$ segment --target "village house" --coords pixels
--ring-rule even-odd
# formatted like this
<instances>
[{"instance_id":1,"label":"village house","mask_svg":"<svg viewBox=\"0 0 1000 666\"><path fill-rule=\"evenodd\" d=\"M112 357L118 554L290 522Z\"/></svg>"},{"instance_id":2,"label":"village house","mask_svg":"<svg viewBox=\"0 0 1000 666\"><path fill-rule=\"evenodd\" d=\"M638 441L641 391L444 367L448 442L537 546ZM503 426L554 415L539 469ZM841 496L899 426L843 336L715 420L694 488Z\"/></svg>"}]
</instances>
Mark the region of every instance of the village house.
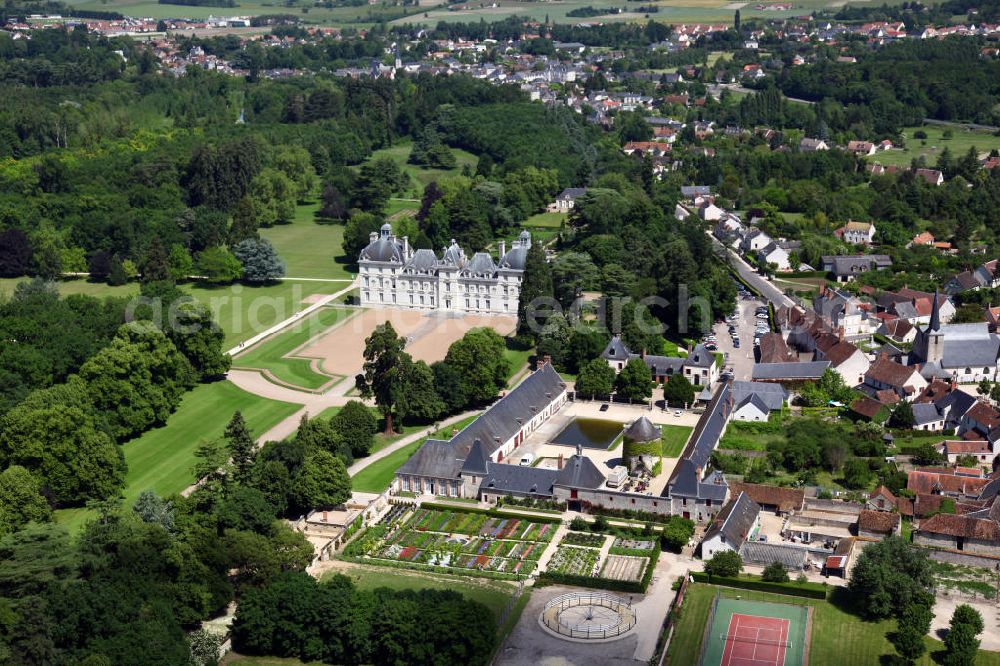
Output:
<instances>
[{"instance_id":1,"label":"village house","mask_svg":"<svg viewBox=\"0 0 1000 666\"><path fill-rule=\"evenodd\" d=\"M760 506L761 510L784 516L803 510L805 499L805 491L800 488L793 488L759 484L732 482L730 486L730 491L733 496L745 493Z\"/></svg>"},{"instance_id":2,"label":"village house","mask_svg":"<svg viewBox=\"0 0 1000 666\"><path fill-rule=\"evenodd\" d=\"M1000 272L998 272L998 259L993 259L972 270L967 270L952 277L946 284L944 288L945 293L953 295L967 291L977 291L983 288L992 288L1000 286Z\"/></svg>"},{"instance_id":3,"label":"village house","mask_svg":"<svg viewBox=\"0 0 1000 666\"><path fill-rule=\"evenodd\" d=\"M946 294L923 292L904 287L895 292L886 291L879 295L876 302L878 311L886 313L897 319L906 321L913 325L924 324L929 324L935 299L938 305L938 318L943 325L950 322L954 316L956 309L951 299Z\"/></svg>"},{"instance_id":4,"label":"village house","mask_svg":"<svg viewBox=\"0 0 1000 666\"><path fill-rule=\"evenodd\" d=\"M760 525L759 518L761 507L752 500L747 493L743 492L728 502L711 523L706 532L701 546L703 559L709 559L717 553L727 551L739 552L744 543L753 538Z\"/></svg>"},{"instance_id":5,"label":"village house","mask_svg":"<svg viewBox=\"0 0 1000 666\"><path fill-rule=\"evenodd\" d=\"M995 457L992 446L989 442L981 440L945 440L936 447L950 464L956 464L960 458L972 457L984 465L990 465Z\"/></svg>"},{"instance_id":6,"label":"village house","mask_svg":"<svg viewBox=\"0 0 1000 666\"><path fill-rule=\"evenodd\" d=\"M823 139L805 138L801 138L799 145L799 150L802 152L812 152L829 150L829 146Z\"/></svg>"},{"instance_id":7,"label":"village house","mask_svg":"<svg viewBox=\"0 0 1000 666\"><path fill-rule=\"evenodd\" d=\"M881 540L889 536L899 535L901 531L901 516L897 513L881 511L862 509L858 516L857 527L857 535L861 537Z\"/></svg>"},{"instance_id":8,"label":"village house","mask_svg":"<svg viewBox=\"0 0 1000 666\"><path fill-rule=\"evenodd\" d=\"M685 357L672 357L648 354L644 351L638 354L629 350L620 336L614 335L602 352L602 357L616 373L620 372L631 359L642 359L649 368L654 382L663 384L674 374L683 374L694 386L710 386L718 380L719 372L714 355L701 344L694 346Z\"/></svg>"},{"instance_id":9,"label":"village house","mask_svg":"<svg viewBox=\"0 0 1000 666\"><path fill-rule=\"evenodd\" d=\"M788 271L796 269L799 266L792 266L791 261L792 253L797 253L801 246L800 241L782 241L773 241L763 248L758 253L758 261L763 265L768 266L772 265L779 271Z\"/></svg>"},{"instance_id":10,"label":"village house","mask_svg":"<svg viewBox=\"0 0 1000 666\"><path fill-rule=\"evenodd\" d=\"M856 245L870 245L874 240L876 229L874 223L850 221L848 223L834 231L834 236L849 244Z\"/></svg>"},{"instance_id":11,"label":"village house","mask_svg":"<svg viewBox=\"0 0 1000 666\"><path fill-rule=\"evenodd\" d=\"M558 195L553 205L549 207L555 212L568 213L574 209L576 200L587 192L587 188L566 188Z\"/></svg>"},{"instance_id":12,"label":"village house","mask_svg":"<svg viewBox=\"0 0 1000 666\"><path fill-rule=\"evenodd\" d=\"M822 263L822 270L832 275L837 282L848 282L854 280L859 274L874 270L880 270L892 267L892 262L888 255L880 254L862 255L825 255L821 257Z\"/></svg>"},{"instance_id":13,"label":"village house","mask_svg":"<svg viewBox=\"0 0 1000 666\"><path fill-rule=\"evenodd\" d=\"M875 144L867 141L852 140L847 143L847 150L859 156L867 156L874 155L877 149Z\"/></svg>"},{"instance_id":14,"label":"village house","mask_svg":"<svg viewBox=\"0 0 1000 666\"><path fill-rule=\"evenodd\" d=\"M992 557L1000 556L1000 503L996 502L989 508L963 515L941 513L921 521L913 536L914 544L935 548L941 548Z\"/></svg>"},{"instance_id":15,"label":"village house","mask_svg":"<svg viewBox=\"0 0 1000 666\"><path fill-rule=\"evenodd\" d=\"M862 389L871 396L878 398L875 394L880 391L885 390L891 391L897 395L899 399L911 402L917 398L920 393L927 385L927 380L923 378L915 367L902 365L891 360L884 354L880 354L865 374Z\"/></svg>"}]
</instances>

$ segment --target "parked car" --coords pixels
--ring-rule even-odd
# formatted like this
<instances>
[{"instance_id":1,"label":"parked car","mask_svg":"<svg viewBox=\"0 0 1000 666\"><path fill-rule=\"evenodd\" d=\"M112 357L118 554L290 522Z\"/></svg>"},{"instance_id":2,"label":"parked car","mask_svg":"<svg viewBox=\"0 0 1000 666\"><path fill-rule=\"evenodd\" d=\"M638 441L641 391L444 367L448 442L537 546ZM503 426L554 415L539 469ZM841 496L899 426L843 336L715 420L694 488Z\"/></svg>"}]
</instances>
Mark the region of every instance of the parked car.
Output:
<instances>
[{"instance_id":1,"label":"parked car","mask_svg":"<svg viewBox=\"0 0 1000 666\"><path fill-rule=\"evenodd\" d=\"M604 412L608 411L609 407L609 404L605 403L600 406L599 410L600 412Z\"/></svg>"},{"instance_id":2,"label":"parked car","mask_svg":"<svg viewBox=\"0 0 1000 666\"><path fill-rule=\"evenodd\" d=\"M521 457L520 462L520 466L531 466L535 458L534 454L528 453Z\"/></svg>"},{"instance_id":3,"label":"parked car","mask_svg":"<svg viewBox=\"0 0 1000 666\"><path fill-rule=\"evenodd\" d=\"M735 339L733 343L734 348L740 348L741 344L739 339Z\"/></svg>"},{"instance_id":4,"label":"parked car","mask_svg":"<svg viewBox=\"0 0 1000 666\"><path fill-rule=\"evenodd\" d=\"M680 417L682 414L681 410L675 410L674 415L676 417Z\"/></svg>"}]
</instances>

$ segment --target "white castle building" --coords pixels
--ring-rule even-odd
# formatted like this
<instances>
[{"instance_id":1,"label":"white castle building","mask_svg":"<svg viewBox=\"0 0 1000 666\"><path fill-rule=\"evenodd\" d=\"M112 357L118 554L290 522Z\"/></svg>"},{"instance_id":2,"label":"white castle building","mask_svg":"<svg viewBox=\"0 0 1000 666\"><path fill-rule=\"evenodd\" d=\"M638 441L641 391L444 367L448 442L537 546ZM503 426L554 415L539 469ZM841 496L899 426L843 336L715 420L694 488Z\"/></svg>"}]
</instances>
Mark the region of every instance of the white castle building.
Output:
<instances>
[{"instance_id":1,"label":"white castle building","mask_svg":"<svg viewBox=\"0 0 1000 666\"><path fill-rule=\"evenodd\" d=\"M507 252L505 240L499 242L499 263L488 252L478 252L469 260L455 241L439 257L430 249L412 250L407 237L398 238L392 233L391 224L384 224L379 233L372 232L369 245L362 250L359 258L361 305L443 310L485 314L516 314L527 253L531 245L530 233L524 231Z\"/></svg>"}]
</instances>

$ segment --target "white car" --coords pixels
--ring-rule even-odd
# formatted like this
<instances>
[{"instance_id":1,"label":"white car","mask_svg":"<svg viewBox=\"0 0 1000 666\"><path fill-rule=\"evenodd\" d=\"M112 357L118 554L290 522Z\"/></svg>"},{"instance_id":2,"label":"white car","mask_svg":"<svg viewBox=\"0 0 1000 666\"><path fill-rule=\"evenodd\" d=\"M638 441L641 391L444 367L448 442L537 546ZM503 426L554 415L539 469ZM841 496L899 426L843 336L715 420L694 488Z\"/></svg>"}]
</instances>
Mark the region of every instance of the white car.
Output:
<instances>
[{"instance_id":1,"label":"white car","mask_svg":"<svg viewBox=\"0 0 1000 666\"><path fill-rule=\"evenodd\" d=\"M682 414L681 410L675 410L674 415L676 417L680 417Z\"/></svg>"}]
</instances>

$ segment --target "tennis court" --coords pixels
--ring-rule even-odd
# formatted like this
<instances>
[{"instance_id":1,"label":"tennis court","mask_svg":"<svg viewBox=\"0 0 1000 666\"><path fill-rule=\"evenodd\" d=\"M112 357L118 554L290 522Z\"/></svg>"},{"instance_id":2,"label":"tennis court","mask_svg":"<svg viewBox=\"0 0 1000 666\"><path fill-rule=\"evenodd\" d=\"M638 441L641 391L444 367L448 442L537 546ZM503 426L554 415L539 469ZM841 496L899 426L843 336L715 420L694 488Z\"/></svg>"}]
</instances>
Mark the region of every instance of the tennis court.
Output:
<instances>
[{"instance_id":1,"label":"tennis court","mask_svg":"<svg viewBox=\"0 0 1000 666\"><path fill-rule=\"evenodd\" d=\"M757 601L750 601L739 598L727 598L717 594L706 630L707 634L703 643L701 666L807 666L807 638L809 623L810 608L805 606Z\"/></svg>"}]
</instances>

